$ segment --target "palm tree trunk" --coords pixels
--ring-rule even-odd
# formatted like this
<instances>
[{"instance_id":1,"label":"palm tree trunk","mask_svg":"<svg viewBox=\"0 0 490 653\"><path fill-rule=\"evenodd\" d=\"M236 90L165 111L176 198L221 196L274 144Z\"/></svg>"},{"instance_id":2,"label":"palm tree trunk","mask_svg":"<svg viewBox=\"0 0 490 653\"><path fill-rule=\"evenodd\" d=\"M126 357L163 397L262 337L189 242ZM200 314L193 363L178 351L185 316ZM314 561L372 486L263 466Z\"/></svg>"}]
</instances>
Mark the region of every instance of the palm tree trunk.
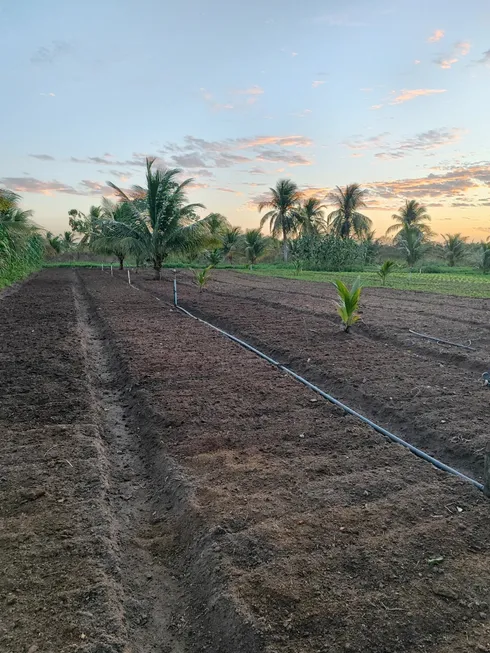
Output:
<instances>
[{"instance_id":1,"label":"palm tree trunk","mask_svg":"<svg viewBox=\"0 0 490 653\"><path fill-rule=\"evenodd\" d=\"M162 259L159 257L153 259L154 279L155 280L160 280L161 277Z\"/></svg>"},{"instance_id":2,"label":"palm tree trunk","mask_svg":"<svg viewBox=\"0 0 490 653\"><path fill-rule=\"evenodd\" d=\"M123 266L124 260L124 256L118 256L119 264L119 269L122 270L124 269L124 264Z\"/></svg>"},{"instance_id":3,"label":"palm tree trunk","mask_svg":"<svg viewBox=\"0 0 490 653\"><path fill-rule=\"evenodd\" d=\"M288 245L287 236L285 230L283 230L283 259L286 264L288 260Z\"/></svg>"}]
</instances>

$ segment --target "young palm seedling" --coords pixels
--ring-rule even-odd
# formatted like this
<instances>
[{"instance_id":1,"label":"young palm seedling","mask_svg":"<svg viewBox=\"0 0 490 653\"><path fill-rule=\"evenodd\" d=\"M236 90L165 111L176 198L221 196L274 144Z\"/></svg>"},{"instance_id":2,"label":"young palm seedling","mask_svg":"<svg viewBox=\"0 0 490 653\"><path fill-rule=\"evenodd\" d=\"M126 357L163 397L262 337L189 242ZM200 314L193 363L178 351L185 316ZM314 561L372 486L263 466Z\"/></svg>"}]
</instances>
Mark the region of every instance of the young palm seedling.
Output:
<instances>
[{"instance_id":1,"label":"young palm seedling","mask_svg":"<svg viewBox=\"0 0 490 653\"><path fill-rule=\"evenodd\" d=\"M211 276L211 270L213 266L209 266L201 270L195 270L195 282L198 287L200 294L204 290Z\"/></svg>"},{"instance_id":2,"label":"young palm seedling","mask_svg":"<svg viewBox=\"0 0 490 653\"><path fill-rule=\"evenodd\" d=\"M344 331L349 332L350 327L357 322L360 318L358 313L361 293L362 288L360 278L358 277L350 289L340 280L336 280L334 284L337 290L338 297L337 308L338 313L344 326Z\"/></svg>"},{"instance_id":3,"label":"young palm seedling","mask_svg":"<svg viewBox=\"0 0 490 653\"><path fill-rule=\"evenodd\" d=\"M396 267L396 263L390 260L386 260L380 267L377 272L378 276L381 278L383 286L385 286L389 275L393 272Z\"/></svg>"}]
</instances>

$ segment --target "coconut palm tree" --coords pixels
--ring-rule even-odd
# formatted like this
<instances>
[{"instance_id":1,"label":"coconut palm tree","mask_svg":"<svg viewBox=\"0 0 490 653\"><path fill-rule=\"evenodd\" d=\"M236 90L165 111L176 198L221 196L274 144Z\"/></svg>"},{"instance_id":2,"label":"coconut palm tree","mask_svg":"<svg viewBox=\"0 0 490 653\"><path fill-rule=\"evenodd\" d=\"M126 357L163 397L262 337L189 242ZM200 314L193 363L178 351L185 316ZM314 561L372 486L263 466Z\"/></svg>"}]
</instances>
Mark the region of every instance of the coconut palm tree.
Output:
<instances>
[{"instance_id":1,"label":"coconut palm tree","mask_svg":"<svg viewBox=\"0 0 490 653\"><path fill-rule=\"evenodd\" d=\"M226 230L230 226L227 218L219 213L214 212L207 215L203 220L203 224L207 225L210 235L220 237Z\"/></svg>"},{"instance_id":2,"label":"coconut palm tree","mask_svg":"<svg viewBox=\"0 0 490 653\"><path fill-rule=\"evenodd\" d=\"M299 205L302 196L297 186L293 181L286 179L280 179L277 183L275 188L270 188L270 194L268 199L261 201L258 205L259 213L266 209L270 209L261 219L260 225L261 229L265 223L269 220L271 234L275 237L282 237L283 259L287 263L288 255L288 238L296 232L298 227Z\"/></svg>"},{"instance_id":3,"label":"coconut palm tree","mask_svg":"<svg viewBox=\"0 0 490 653\"><path fill-rule=\"evenodd\" d=\"M415 264L422 256L426 248L424 244L424 237L420 230L415 227L409 226L404 226L397 235L397 242L399 247L403 250L406 261L411 270Z\"/></svg>"},{"instance_id":4,"label":"coconut palm tree","mask_svg":"<svg viewBox=\"0 0 490 653\"><path fill-rule=\"evenodd\" d=\"M130 224L132 215L131 208L127 202L114 203L106 198L102 198L102 207L90 207L100 209L100 211L93 212L92 233L90 239L90 247L93 252L104 254L113 254L118 260L120 270L124 269L124 261L128 253L126 245L118 237L114 232L114 223L123 223Z\"/></svg>"},{"instance_id":5,"label":"coconut palm tree","mask_svg":"<svg viewBox=\"0 0 490 653\"><path fill-rule=\"evenodd\" d=\"M159 279L163 263L171 252L186 252L205 247L215 242L203 220L199 220L195 209L204 208L202 204L187 204L186 189L193 179L178 182L179 169L153 170L154 159L149 157L146 161L146 188L135 186L129 195L111 182L107 182L116 192L122 202L128 203L131 216L129 222L114 222L112 229L113 236L120 240L126 251L142 259L151 260L155 274L155 279Z\"/></svg>"},{"instance_id":6,"label":"coconut palm tree","mask_svg":"<svg viewBox=\"0 0 490 653\"><path fill-rule=\"evenodd\" d=\"M301 205L298 212L298 222L301 235L309 235L318 234L324 231L326 226L324 209L326 209L326 205L322 204L320 200L314 196L305 200Z\"/></svg>"},{"instance_id":7,"label":"coconut palm tree","mask_svg":"<svg viewBox=\"0 0 490 653\"><path fill-rule=\"evenodd\" d=\"M424 238L428 238L433 233L427 223L432 219L427 212L427 208L415 200L406 200L404 205L398 211L398 213L393 214L392 218L396 223L389 227L386 233L388 235L394 234L394 238L396 241L405 227L409 228L413 228L419 232Z\"/></svg>"},{"instance_id":8,"label":"coconut palm tree","mask_svg":"<svg viewBox=\"0 0 490 653\"><path fill-rule=\"evenodd\" d=\"M360 209L366 207L365 198L367 194L367 190L361 188L359 184L351 184L343 188L337 187L329 196L330 203L336 205L336 209L329 214L327 218L327 225L331 227L333 233L337 236L344 239L354 235L361 239L372 228L372 222L370 218L360 213Z\"/></svg>"},{"instance_id":9,"label":"coconut palm tree","mask_svg":"<svg viewBox=\"0 0 490 653\"><path fill-rule=\"evenodd\" d=\"M241 231L240 227L232 227L227 229L222 236L222 250L224 255L227 259L231 266L233 262L233 255L237 249L241 238Z\"/></svg>"},{"instance_id":10,"label":"coconut palm tree","mask_svg":"<svg viewBox=\"0 0 490 653\"><path fill-rule=\"evenodd\" d=\"M444 243L442 247L444 255L450 267L454 267L456 263L464 258L465 254L465 244L467 240L467 237L462 237L460 233L452 235L450 234L443 235Z\"/></svg>"},{"instance_id":11,"label":"coconut palm tree","mask_svg":"<svg viewBox=\"0 0 490 653\"><path fill-rule=\"evenodd\" d=\"M252 229L246 231L244 238L244 252L250 267L255 264L258 259L263 255L267 247L267 239L262 234L260 229Z\"/></svg>"}]
</instances>

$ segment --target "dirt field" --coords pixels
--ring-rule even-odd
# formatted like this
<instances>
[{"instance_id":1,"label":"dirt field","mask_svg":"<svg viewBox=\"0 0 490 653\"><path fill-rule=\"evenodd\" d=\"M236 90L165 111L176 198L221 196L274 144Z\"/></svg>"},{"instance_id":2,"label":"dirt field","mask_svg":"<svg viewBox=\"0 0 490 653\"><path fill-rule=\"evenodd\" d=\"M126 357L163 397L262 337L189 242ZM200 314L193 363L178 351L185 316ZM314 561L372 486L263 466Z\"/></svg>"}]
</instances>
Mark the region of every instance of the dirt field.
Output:
<instances>
[{"instance_id":1,"label":"dirt field","mask_svg":"<svg viewBox=\"0 0 490 653\"><path fill-rule=\"evenodd\" d=\"M345 415L258 358L154 298L153 292L168 295L168 284L147 282L151 293L134 289L97 271L58 271L44 272L0 302L0 367L2 452L0 561L2 566L0 650L9 653L158 653L206 651L217 653L411 652L456 653L490 650L489 502L473 487L437 470ZM340 355L339 335L333 322L321 320L322 330L293 357L295 326L305 317L309 328L319 332L317 308L292 309L273 291L244 289L231 300L234 276L228 274L220 285L198 298L193 287L181 285L182 303L239 328L261 345L299 365L314 349ZM428 383L424 372L443 364L440 374L472 378L471 360L452 361L413 348L410 369L390 373L400 394L403 376L422 361L419 383ZM376 368L404 349L394 336L390 342L363 332L353 337L368 347L388 348L388 353L372 361L363 399L367 404L381 378ZM480 464L474 438L446 451L474 471ZM343 387L350 387L355 361L341 371L344 359L337 361L336 377L349 376ZM326 359L322 358L308 370L321 376ZM409 419L426 424L419 394L418 413ZM436 395L428 397L427 412L435 411ZM281 350L271 337L282 327ZM487 418L481 404L471 420ZM456 394L450 396L459 411L463 408Z\"/></svg>"},{"instance_id":2,"label":"dirt field","mask_svg":"<svg viewBox=\"0 0 490 653\"><path fill-rule=\"evenodd\" d=\"M490 368L490 326L487 318L490 308L490 300L471 299L380 289L365 289L362 304L362 322L347 335L340 330L334 306L334 288L327 284L259 277L225 271L216 272L206 291L198 294L190 272L179 271L179 299L184 307L248 341L308 378L372 419L447 463L474 477L481 478L490 411L490 390L482 384L481 374ZM465 344L471 343L475 352L423 340L409 333L409 329ZM171 301L171 283L155 283L138 279L142 286Z\"/></svg>"}]
</instances>

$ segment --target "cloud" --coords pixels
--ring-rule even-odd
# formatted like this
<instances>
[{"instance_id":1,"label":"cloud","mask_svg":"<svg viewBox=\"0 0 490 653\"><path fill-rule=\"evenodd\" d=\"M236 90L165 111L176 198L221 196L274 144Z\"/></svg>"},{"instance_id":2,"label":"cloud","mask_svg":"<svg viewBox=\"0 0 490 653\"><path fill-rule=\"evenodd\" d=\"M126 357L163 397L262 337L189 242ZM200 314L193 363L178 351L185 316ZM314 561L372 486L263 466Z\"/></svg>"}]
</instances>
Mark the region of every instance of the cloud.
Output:
<instances>
[{"instance_id":1,"label":"cloud","mask_svg":"<svg viewBox=\"0 0 490 653\"><path fill-rule=\"evenodd\" d=\"M370 137L364 137L356 136L349 140L343 141L342 144L351 149L358 150L363 150L375 148L385 145L386 137L389 136L389 132L384 132L378 135Z\"/></svg>"},{"instance_id":2,"label":"cloud","mask_svg":"<svg viewBox=\"0 0 490 653\"><path fill-rule=\"evenodd\" d=\"M98 195L96 194L105 195L109 195L114 193L113 189L109 187L106 183L90 180L81 180L80 185L86 190L87 194L91 194Z\"/></svg>"},{"instance_id":3,"label":"cloud","mask_svg":"<svg viewBox=\"0 0 490 653\"><path fill-rule=\"evenodd\" d=\"M1 183L14 191L24 193L33 193L47 195L51 195L55 193L78 194L82 194L73 187L65 184L56 180L45 182L32 177L14 178L16 177L5 177L0 180Z\"/></svg>"},{"instance_id":4,"label":"cloud","mask_svg":"<svg viewBox=\"0 0 490 653\"><path fill-rule=\"evenodd\" d=\"M298 56L298 53L293 51L291 54L292 57L294 57Z\"/></svg>"},{"instance_id":5,"label":"cloud","mask_svg":"<svg viewBox=\"0 0 490 653\"><path fill-rule=\"evenodd\" d=\"M230 188L223 187L219 187L215 189L222 192L224 192L234 194L238 196L244 195L243 194L243 193Z\"/></svg>"},{"instance_id":6,"label":"cloud","mask_svg":"<svg viewBox=\"0 0 490 653\"><path fill-rule=\"evenodd\" d=\"M365 87L367 88L360 88L360 91L363 92L372 92L373 90L373 88Z\"/></svg>"},{"instance_id":7,"label":"cloud","mask_svg":"<svg viewBox=\"0 0 490 653\"><path fill-rule=\"evenodd\" d=\"M436 29L432 35L427 39L429 43L434 43L439 41L443 38L445 34L444 30L440 29Z\"/></svg>"},{"instance_id":8,"label":"cloud","mask_svg":"<svg viewBox=\"0 0 490 653\"><path fill-rule=\"evenodd\" d=\"M435 59L434 62L438 64L442 69L449 69L451 68L453 64L458 62L458 58L454 57L452 58L445 58L447 59L441 58Z\"/></svg>"},{"instance_id":9,"label":"cloud","mask_svg":"<svg viewBox=\"0 0 490 653\"><path fill-rule=\"evenodd\" d=\"M486 51L483 54L482 58L474 62L474 63L483 65L490 66L490 49Z\"/></svg>"},{"instance_id":10,"label":"cloud","mask_svg":"<svg viewBox=\"0 0 490 653\"><path fill-rule=\"evenodd\" d=\"M264 93L264 90L259 86L256 85L249 88L240 90L236 90L235 93L239 95L260 95Z\"/></svg>"},{"instance_id":11,"label":"cloud","mask_svg":"<svg viewBox=\"0 0 490 653\"><path fill-rule=\"evenodd\" d=\"M308 109L304 109L303 111L296 113L292 114L293 116L301 118L304 118L308 116L312 113L312 110Z\"/></svg>"},{"instance_id":12,"label":"cloud","mask_svg":"<svg viewBox=\"0 0 490 653\"><path fill-rule=\"evenodd\" d=\"M44 154L29 154L30 157L38 159L44 161L53 161L56 159L50 155Z\"/></svg>"},{"instance_id":13,"label":"cloud","mask_svg":"<svg viewBox=\"0 0 490 653\"><path fill-rule=\"evenodd\" d=\"M190 168L206 168L207 165L203 158L198 155L193 153L177 155L172 156L173 161L179 166Z\"/></svg>"},{"instance_id":14,"label":"cloud","mask_svg":"<svg viewBox=\"0 0 490 653\"><path fill-rule=\"evenodd\" d=\"M133 158L126 160L113 160L112 155L106 153L103 157L97 156L92 156L84 158L79 158L72 156L70 157L69 162L73 163L106 165L117 166L129 166L127 167L135 166L142 167L146 166L146 158L155 158L153 155L144 153L133 153ZM165 164L163 160L157 157L156 158L156 163L160 165Z\"/></svg>"},{"instance_id":15,"label":"cloud","mask_svg":"<svg viewBox=\"0 0 490 653\"><path fill-rule=\"evenodd\" d=\"M415 61L414 59L414 64L417 65L421 63L421 60L416 59Z\"/></svg>"},{"instance_id":16,"label":"cloud","mask_svg":"<svg viewBox=\"0 0 490 653\"><path fill-rule=\"evenodd\" d=\"M50 46L39 47L33 54L30 59L31 63L38 64L50 64L54 62L58 59L70 53L72 49L68 43L64 41L53 41Z\"/></svg>"},{"instance_id":17,"label":"cloud","mask_svg":"<svg viewBox=\"0 0 490 653\"><path fill-rule=\"evenodd\" d=\"M293 152L270 149L264 149L257 155L257 160L261 161L284 162L291 166L311 165L312 161L299 154Z\"/></svg>"},{"instance_id":18,"label":"cloud","mask_svg":"<svg viewBox=\"0 0 490 653\"><path fill-rule=\"evenodd\" d=\"M482 162L482 163L463 165L451 167L444 173L437 174L431 173L426 177L383 182L383 181L374 182L368 185L374 195L385 198L410 198L419 199L436 197L441 198L445 197L453 199L460 195L479 188L490 188L490 162Z\"/></svg>"},{"instance_id":19,"label":"cloud","mask_svg":"<svg viewBox=\"0 0 490 653\"><path fill-rule=\"evenodd\" d=\"M47 93L40 93L40 96L49 97L55 97L55 94L51 92Z\"/></svg>"},{"instance_id":20,"label":"cloud","mask_svg":"<svg viewBox=\"0 0 490 653\"><path fill-rule=\"evenodd\" d=\"M201 95L205 102L209 104L212 109L216 111L226 110L230 110L234 109L234 105L230 103L224 103L216 102L212 93L211 93L204 88L201 88L200 91Z\"/></svg>"},{"instance_id":21,"label":"cloud","mask_svg":"<svg viewBox=\"0 0 490 653\"><path fill-rule=\"evenodd\" d=\"M362 152L355 152L351 154L351 158L359 158L364 156Z\"/></svg>"},{"instance_id":22,"label":"cloud","mask_svg":"<svg viewBox=\"0 0 490 653\"><path fill-rule=\"evenodd\" d=\"M409 90L405 89L398 92L394 91L392 92L395 96L390 103L392 105L402 104L403 103L414 99L418 97L436 94L445 93L447 89L413 89Z\"/></svg>"},{"instance_id":23,"label":"cloud","mask_svg":"<svg viewBox=\"0 0 490 653\"><path fill-rule=\"evenodd\" d=\"M426 131L418 134L411 138L400 141L389 148L389 150L377 153L375 157L384 160L401 159L417 151L425 151L437 149L446 145L452 144L460 140L461 137L466 131L460 128L446 129L439 128Z\"/></svg>"},{"instance_id":24,"label":"cloud","mask_svg":"<svg viewBox=\"0 0 490 653\"><path fill-rule=\"evenodd\" d=\"M383 107L383 104L378 104L376 105L372 105L371 108L373 110L377 110Z\"/></svg>"},{"instance_id":25,"label":"cloud","mask_svg":"<svg viewBox=\"0 0 490 653\"><path fill-rule=\"evenodd\" d=\"M121 181L123 182L127 182L132 175L128 172L125 171L111 170L110 169L109 174L117 178ZM106 174L106 171L102 170L97 171L102 174Z\"/></svg>"},{"instance_id":26,"label":"cloud","mask_svg":"<svg viewBox=\"0 0 490 653\"><path fill-rule=\"evenodd\" d=\"M450 69L453 65L459 61L460 57L465 56L468 54L471 48L471 44L466 41L460 41L455 44L452 51L449 53L444 54L434 59L434 63L438 65L443 69Z\"/></svg>"},{"instance_id":27,"label":"cloud","mask_svg":"<svg viewBox=\"0 0 490 653\"><path fill-rule=\"evenodd\" d=\"M262 169L264 168L257 167L255 167L249 170L248 169L248 173L254 175L263 174L267 174L266 170Z\"/></svg>"},{"instance_id":28,"label":"cloud","mask_svg":"<svg viewBox=\"0 0 490 653\"><path fill-rule=\"evenodd\" d=\"M326 81L320 80L314 80L312 83L312 87L315 88L317 88L326 83Z\"/></svg>"}]
</instances>

